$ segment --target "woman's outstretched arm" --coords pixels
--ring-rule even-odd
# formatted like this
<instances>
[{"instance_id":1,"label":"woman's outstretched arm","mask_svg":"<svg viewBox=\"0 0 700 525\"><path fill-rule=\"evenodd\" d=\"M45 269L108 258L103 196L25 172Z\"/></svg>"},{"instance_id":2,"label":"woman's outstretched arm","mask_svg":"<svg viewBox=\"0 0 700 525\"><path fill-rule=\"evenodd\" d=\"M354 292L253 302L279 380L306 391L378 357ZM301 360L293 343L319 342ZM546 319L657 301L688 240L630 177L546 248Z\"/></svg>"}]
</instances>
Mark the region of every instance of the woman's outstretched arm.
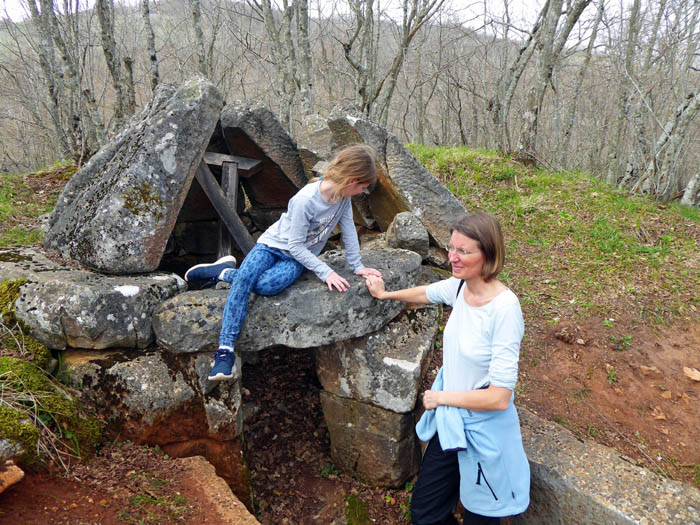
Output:
<instances>
[{"instance_id":1,"label":"woman's outstretched arm","mask_svg":"<svg viewBox=\"0 0 700 525\"><path fill-rule=\"evenodd\" d=\"M374 275L365 275L365 281L371 295L376 298L382 300L395 300L409 303L430 304L426 294L426 290L427 286L421 286L393 291L386 291L383 279Z\"/></svg>"}]
</instances>

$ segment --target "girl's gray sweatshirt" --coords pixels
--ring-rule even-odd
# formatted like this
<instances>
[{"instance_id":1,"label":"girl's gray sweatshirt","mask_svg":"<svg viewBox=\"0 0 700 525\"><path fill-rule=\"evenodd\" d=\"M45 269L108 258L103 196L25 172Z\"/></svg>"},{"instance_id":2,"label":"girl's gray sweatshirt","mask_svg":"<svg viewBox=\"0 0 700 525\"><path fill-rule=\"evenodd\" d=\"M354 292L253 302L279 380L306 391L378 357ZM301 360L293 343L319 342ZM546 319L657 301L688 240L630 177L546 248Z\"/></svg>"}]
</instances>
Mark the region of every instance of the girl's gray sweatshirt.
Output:
<instances>
[{"instance_id":1,"label":"girl's gray sweatshirt","mask_svg":"<svg viewBox=\"0 0 700 525\"><path fill-rule=\"evenodd\" d=\"M325 245L336 224L340 224L346 259L354 272L364 267L361 262L358 239L353 220L351 198L344 198L339 201L330 203L324 200L320 192L320 180L303 187L289 202L287 211L259 237L258 242L280 250L289 255L313 272L324 282L334 270L317 257Z\"/></svg>"}]
</instances>

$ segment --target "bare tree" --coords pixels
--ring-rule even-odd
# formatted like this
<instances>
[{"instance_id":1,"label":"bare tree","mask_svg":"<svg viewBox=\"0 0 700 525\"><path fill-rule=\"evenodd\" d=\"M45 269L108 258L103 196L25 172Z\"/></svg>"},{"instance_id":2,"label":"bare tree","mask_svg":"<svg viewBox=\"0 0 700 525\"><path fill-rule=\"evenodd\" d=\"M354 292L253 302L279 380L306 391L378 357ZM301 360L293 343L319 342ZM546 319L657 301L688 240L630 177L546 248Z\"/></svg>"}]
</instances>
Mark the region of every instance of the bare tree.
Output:
<instances>
[{"instance_id":1,"label":"bare tree","mask_svg":"<svg viewBox=\"0 0 700 525\"><path fill-rule=\"evenodd\" d=\"M149 53L150 75L150 80L151 90L154 91L159 83L159 70L155 42L155 34L151 22L149 0L141 0L140 7L146 33L146 42Z\"/></svg>"},{"instance_id":2,"label":"bare tree","mask_svg":"<svg viewBox=\"0 0 700 525\"><path fill-rule=\"evenodd\" d=\"M442 9L446 0L403 0L400 24L384 13L384 23L393 26L396 37L396 46L390 66L381 74L378 70L378 62L380 42L379 31L383 13L378 9L374 11L374 0L349 0L353 15L352 28L347 37L346 41L342 43L346 59L356 72L356 89L361 109L381 124L386 126L389 108L395 91L397 79L409 50L412 41L420 29Z\"/></svg>"},{"instance_id":3,"label":"bare tree","mask_svg":"<svg viewBox=\"0 0 700 525\"><path fill-rule=\"evenodd\" d=\"M116 42L114 35L114 5L113 0L96 0L95 6L100 26L102 47L106 62L112 81L112 85L116 95L114 118L114 128L120 127L124 121L134 110L133 82L129 83L125 81ZM131 58L126 57L127 64L131 62Z\"/></svg>"},{"instance_id":4,"label":"bare tree","mask_svg":"<svg viewBox=\"0 0 700 525\"><path fill-rule=\"evenodd\" d=\"M545 92L551 81L554 66L564 48L572 29L591 0L575 0L567 12L563 27L557 36L557 25L562 14L563 0L549 0L547 12L544 17L543 26L537 37L537 58L536 77L529 90L525 110L523 116L525 122L521 130L516 147L516 158L528 162L537 162L537 138L539 117Z\"/></svg>"},{"instance_id":5,"label":"bare tree","mask_svg":"<svg viewBox=\"0 0 700 525\"><path fill-rule=\"evenodd\" d=\"M200 73L205 76L209 74L205 52L204 34L202 27L200 0L189 0L191 11L194 30L195 31L196 51L198 59L199 69Z\"/></svg>"}]
</instances>

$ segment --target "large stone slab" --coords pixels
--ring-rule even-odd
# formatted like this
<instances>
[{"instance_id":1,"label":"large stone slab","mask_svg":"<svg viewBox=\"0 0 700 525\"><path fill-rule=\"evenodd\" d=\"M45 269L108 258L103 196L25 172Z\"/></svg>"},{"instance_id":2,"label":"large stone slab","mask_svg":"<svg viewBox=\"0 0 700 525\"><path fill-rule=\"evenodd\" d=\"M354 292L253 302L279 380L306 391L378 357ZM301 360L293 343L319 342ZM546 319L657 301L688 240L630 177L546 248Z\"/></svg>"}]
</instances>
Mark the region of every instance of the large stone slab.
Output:
<instances>
[{"instance_id":1,"label":"large stone slab","mask_svg":"<svg viewBox=\"0 0 700 525\"><path fill-rule=\"evenodd\" d=\"M128 274L153 271L158 267L178 214L219 117L223 104L222 96L208 80L199 77L189 80L178 89L160 84L152 100L140 114L136 116L70 180L59 198L43 245L59 252L63 257L76 260L91 268L107 273Z\"/></svg>"},{"instance_id":2,"label":"large stone slab","mask_svg":"<svg viewBox=\"0 0 700 525\"><path fill-rule=\"evenodd\" d=\"M614 450L590 441L581 442L569 431L559 425L544 420L527 410L519 408L524 447L531 466L531 503L526 512L508 521L512 524L540 524L545 523L574 525L662 523L700 523L700 492L697 488L670 480L637 466Z\"/></svg>"},{"instance_id":3,"label":"large stone slab","mask_svg":"<svg viewBox=\"0 0 700 525\"><path fill-rule=\"evenodd\" d=\"M225 107L220 116L222 138L215 135L212 146L228 150L221 152L261 160L263 169L250 177L241 178L241 183L253 207L270 208L286 208L289 199L308 181L295 142L284 129L274 114L262 103L250 101L234 101Z\"/></svg>"},{"instance_id":4,"label":"large stone slab","mask_svg":"<svg viewBox=\"0 0 700 525\"><path fill-rule=\"evenodd\" d=\"M350 281L351 288L343 293L328 290L326 285L310 272L305 272L295 284L277 296L267 297L252 295L247 317L236 345L239 351L257 351L271 346L282 345L297 348L307 348L361 336L374 332L399 314L404 305L394 301L377 301L370 296L362 278L353 274L341 252L328 252L320 257ZM175 353L211 350L217 347L223 309L227 294L227 290L206 290L181 294L165 302L153 317L153 325L159 345ZM362 251L362 261L367 266L379 269L384 275L387 287L395 289L413 286L420 270L420 255L404 250Z\"/></svg>"},{"instance_id":5,"label":"large stone slab","mask_svg":"<svg viewBox=\"0 0 700 525\"><path fill-rule=\"evenodd\" d=\"M338 146L356 143L364 143L374 147L377 152L379 166L379 178L377 186L369 196L371 212L384 232L396 214L405 211L410 211L419 218L437 245L444 248L449 244L450 228L455 219L467 212L461 204L404 146L398 138L358 113L351 113L329 119L328 125Z\"/></svg>"},{"instance_id":6,"label":"large stone slab","mask_svg":"<svg viewBox=\"0 0 700 525\"><path fill-rule=\"evenodd\" d=\"M62 363L70 381L107 422L108 435L135 442L159 446L172 457L203 456L216 467L217 474L225 479L239 497L249 502L249 484L247 471L242 458L242 422L240 380L240 371L231 381L213 382L206 379L211 366L211 354L175 355L154 349L145 354L121 350L99 352L74 350L63 351Z\"/></svg>"},{"instance_id":7,"label":"large stone slab","mask_svg":"<svg viewBox=\"0 0 700 525\"><path fill-rule=\"evenodd\" d=\"M429 362L433 345L438 332L439 307L434 304L409 309L375 333L366 336L319 347L315 351L318 376L325 390L339 396L353 399L399 413L409 412L414 409L421 380Z\"/></svg>"},{"instance_id":8,"label":"large stone slab","mask_svg":"<svg viewBox=\"0 0 700 525\"><path fill-rule=\"evenodd\" d=\"M177 274L159 273L136 276L111 276L74 268L51 260L38 250L29 248L0 250L0 274L3 278L28 280L20 289L20 295L15 304L17 317L29 326L34 337L49 348L62 349L69 347L101 349L119 347L144 348L154 341L155 335L152 326L152 315L162 302L188 288L186 284Z\"/></svg>"},{"instance_id":9,"label":"large stone slab","mask_svg":"<svg viewBox=\"0 0 700 525\"><path fill-rule=\"evenodd\" d=\"M101 352L78 350L63 351L63 369L68 375L71 385L79 389L84 397L97 407L108 423L110 431L125 439L158 445L204 438L209 438L227 441L240 435L242 422L240 411L240 371L232 380L218 383L209 381L207 376L211 366L211 353L176 355L154 349L146 353L118 350Z\"/></svg>"},{"instance_id":10,"label":"large stone slab","mask_svg":"<svg viewBox=\"0 0 700 525\"><path fill-rule=\"evenodd\" d=\"M337 467L366 483L376 486L398 487L417 472L420 462L420 446L414 430L415 420L413 412L402 414L379 408L373 405L337 396L327 391L322 391L320 395L324 415L330 435L332 460Z\"/></svg>"}]
</instances>

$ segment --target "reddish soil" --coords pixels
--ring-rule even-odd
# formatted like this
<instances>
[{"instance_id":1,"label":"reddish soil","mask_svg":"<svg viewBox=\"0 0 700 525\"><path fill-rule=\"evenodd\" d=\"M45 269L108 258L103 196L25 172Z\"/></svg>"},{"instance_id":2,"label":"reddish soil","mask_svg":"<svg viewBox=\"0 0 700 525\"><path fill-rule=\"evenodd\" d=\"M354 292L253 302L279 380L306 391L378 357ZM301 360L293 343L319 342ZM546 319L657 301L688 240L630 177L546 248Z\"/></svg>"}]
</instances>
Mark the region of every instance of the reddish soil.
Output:
<instances>
[{"instance_id":1,"label":"reddish soil","mask_svg":"<svg viewBox=\"0 0 700 525\"><path fill-rule=\"evenodd\" d=\"M564 321L546 326L537 326L529 330L529 342L524 345L521 359L518 401L543 417L561 423L583 439L592 439L616 449L641 465L677 480L700 486L700 421L698 417L700 401L700 383L684 374L684 367L700 369L700 324L688 322L656 329L639 323L638 319L628 320L614 319L613 326L605 326L602 319L591 319L576 323ZM634 336L626 343L623 333Z\"/></svg>"}]
</instances>

